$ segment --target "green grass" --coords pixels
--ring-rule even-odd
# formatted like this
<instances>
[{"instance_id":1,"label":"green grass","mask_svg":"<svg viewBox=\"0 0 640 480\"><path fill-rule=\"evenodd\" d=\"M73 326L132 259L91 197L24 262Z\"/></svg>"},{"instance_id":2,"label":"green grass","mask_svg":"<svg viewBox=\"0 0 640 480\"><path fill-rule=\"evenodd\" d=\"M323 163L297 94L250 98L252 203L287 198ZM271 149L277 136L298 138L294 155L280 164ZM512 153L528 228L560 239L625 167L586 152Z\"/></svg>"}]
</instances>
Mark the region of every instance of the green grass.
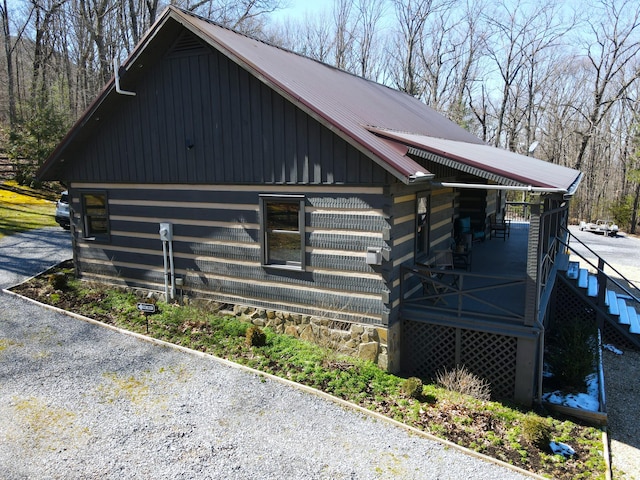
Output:
<instances>
[{"instance_id":1,"label":"green grass","mask_svg":"<svg viewBox=\"0 0 640 480\"><path fill-rule=\"evenodd\" d=\"M9 235L48 226L55 226L55 207L56 193L32 189L28 187L19 186L14 182L3 182L0 186L0 238Z\"/></svg>"}]
</instances>

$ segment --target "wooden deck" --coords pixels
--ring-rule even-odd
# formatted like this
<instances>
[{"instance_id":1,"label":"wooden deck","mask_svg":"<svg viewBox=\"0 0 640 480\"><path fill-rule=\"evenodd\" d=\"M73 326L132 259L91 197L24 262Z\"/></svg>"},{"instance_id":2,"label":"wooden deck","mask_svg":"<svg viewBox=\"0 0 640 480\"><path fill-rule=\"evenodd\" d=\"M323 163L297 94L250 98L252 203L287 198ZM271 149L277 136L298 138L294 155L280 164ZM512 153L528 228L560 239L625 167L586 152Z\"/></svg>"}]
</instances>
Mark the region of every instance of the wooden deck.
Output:
<instances>
[{"instance_id":1,"label":"wooden deck","mask_svg":"<svg viewBox=\"0 0 640 480\"><path fill-rule=\"evenodd\" d=\"M462 319L483 319L487 321L515 326L524 324L527 247L529 227L528 223L512 223L510 236L505 239L499 238L490 239L473 244L470 269L464 270L442 270L438 268L415 267L405 269L402 278L403 308L428 310L430 317L438 316Z\"/></svg>"}]
</instances>

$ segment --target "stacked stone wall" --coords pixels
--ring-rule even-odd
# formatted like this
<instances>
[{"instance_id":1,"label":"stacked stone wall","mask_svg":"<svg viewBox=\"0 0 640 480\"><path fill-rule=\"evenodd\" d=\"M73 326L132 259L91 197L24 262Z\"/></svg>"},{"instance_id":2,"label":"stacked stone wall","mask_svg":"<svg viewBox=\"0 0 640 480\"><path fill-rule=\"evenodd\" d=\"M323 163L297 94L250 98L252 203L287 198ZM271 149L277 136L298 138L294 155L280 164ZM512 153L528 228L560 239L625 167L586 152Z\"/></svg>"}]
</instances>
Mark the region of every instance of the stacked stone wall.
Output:
<instances>
[{"instance_id":1,"label":"stacked stone wall","mask_svg":"<svg viewBox=\"0 0 640 480\"><path fill-rule=\"evenodd\" d=\"M332 349L338 352L375 363L386 371L388 364L387 329L382 327L337 321L326 318L278 311L239 305L235 305L232 309L220 313L233 315L240 320L262 327L268 327L280 334L285 334Z\"/></svg>"}]
</instances>

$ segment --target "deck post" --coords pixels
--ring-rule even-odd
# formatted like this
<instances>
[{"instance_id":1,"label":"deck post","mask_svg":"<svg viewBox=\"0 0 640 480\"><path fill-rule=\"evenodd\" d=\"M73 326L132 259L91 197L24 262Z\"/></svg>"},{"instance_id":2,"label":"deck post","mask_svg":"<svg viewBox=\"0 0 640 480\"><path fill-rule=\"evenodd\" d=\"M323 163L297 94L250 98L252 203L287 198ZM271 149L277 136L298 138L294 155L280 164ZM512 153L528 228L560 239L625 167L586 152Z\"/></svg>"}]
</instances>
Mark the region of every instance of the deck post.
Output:
<instances>
[{"instance_id":1,"label":"deck post","mask_svg":"<svg viewBox=\"0 0 640 480\"><path fill-rule=\"evenodd\" d=\"M540 235L541 206L538 204L530 204L531 208L527 254L525 296L524 325L531 326L535 325L537 319L538 301L538 274L540 259L539 249Z\"/></svg>"},{"instance_id":2,"label":"deck post","mask_svg":"<svg viewBox=\"0 0 640 480\"><path fill-rule=\"evenodd\" d=\"M540 290L538 286L540 262L541 205L531 203L530 208L530 219L527 252L525 295L524 325L532 327L537 324L538 316ZM537 337L533 339L519 339L518 344L516 366L516 380L514 398L517 402L527 406L532 404L536 380L538 343L541 339Z\"/></svg>"},{"instance_id":3,"label":"deck post","mask_svg":"<svg viewBox=\"0 0 640 480\"><path fill-rule=\"evenodd\" d=\"M518 403L525 406L530 406L533 401L534 395L536 363L537 355L537 344L538 338L523 338L518 339L516 359L515 389L514 394L514 400Z\"/></svg>"}]
</instances>

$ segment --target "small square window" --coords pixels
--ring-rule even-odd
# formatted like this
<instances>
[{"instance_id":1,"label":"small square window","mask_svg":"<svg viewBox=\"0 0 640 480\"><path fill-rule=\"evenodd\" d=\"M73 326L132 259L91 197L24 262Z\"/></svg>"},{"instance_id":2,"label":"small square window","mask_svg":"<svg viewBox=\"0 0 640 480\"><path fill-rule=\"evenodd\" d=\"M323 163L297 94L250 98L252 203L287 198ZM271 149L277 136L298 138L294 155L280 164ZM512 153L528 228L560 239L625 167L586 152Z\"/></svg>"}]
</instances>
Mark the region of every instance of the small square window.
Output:
<instances>
[{"instance_id":1,"label":"small square window","mask_svg":"<svg viewBox=\"0 0 640 480\"><path fill-rule=\"evenodd\" d=\"M261 196L262 240L263 264L276 267L301 269L305 266L304 223L304 198L297 196Z\"/></svg>"},{"instance_id":2,"label":"small square window","mask_svg":"<svg viewBox=\"0 0 640 480\"><path fill-rule=\"evenodd\" d=\"M103 240L109 239L109 226L107 198L106 193L87 192L81 194L82 216L84 237Z\"/></svg>"}]
</instances>

